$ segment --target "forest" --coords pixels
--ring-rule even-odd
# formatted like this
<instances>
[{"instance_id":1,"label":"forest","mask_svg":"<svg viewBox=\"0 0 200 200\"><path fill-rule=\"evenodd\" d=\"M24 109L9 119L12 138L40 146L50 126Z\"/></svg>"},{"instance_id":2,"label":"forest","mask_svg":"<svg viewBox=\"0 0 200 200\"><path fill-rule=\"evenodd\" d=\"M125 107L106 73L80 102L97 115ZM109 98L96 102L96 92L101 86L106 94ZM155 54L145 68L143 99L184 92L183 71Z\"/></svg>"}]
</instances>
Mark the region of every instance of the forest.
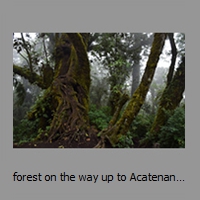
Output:
<instances>
[{"instance_id":1,"label":"forest","mask_svg":"<svg viewBox=\"0 0 200 200\"><path fill-rule=\"evenodd\" d=\"M185 148L185 33L133 33L129 32L113 33L13 33L13 148Z\"/></svg>"}]
</instances>

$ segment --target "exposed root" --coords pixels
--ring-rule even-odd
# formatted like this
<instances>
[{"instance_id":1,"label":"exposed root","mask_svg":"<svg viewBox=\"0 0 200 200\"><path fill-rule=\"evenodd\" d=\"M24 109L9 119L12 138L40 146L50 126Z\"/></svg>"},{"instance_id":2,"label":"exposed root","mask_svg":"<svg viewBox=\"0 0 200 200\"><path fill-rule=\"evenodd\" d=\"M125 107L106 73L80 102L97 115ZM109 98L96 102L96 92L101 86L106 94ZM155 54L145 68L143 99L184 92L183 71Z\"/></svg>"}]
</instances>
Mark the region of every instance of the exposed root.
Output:
<instances>
[{"instance_id":1,"label":"exposed root","mask_svg":"<svg viewBox=\"0 0 200 200\"><path fill-rule=\"evenodd\" d=\"M103 137L101 137L101 139L98 143L94 148L105 148L105 138Z\"/></svg>"},{"instance_id":2,"label":"exposed root","mask_svg":"<svg viewBox=\"0 0 200 200\"><path fill-rule=\"evenodd\" d=\"M59 105L58 106L53 119L51 123L51 127L49 133L49 137L47 141L48 142L52 140L56 134L60 134L59 138L72 134L72 136L70 136L70 141L74 139L81 128L84 132L84 130L87 126L86 120L85 117L86 110L84 106L82 104L81 100L84 94L84 92L79 91L79 93L77 93L77 89L78 87L80 91L79 85L73 85L68 79L69 77L64 78L66 79L62 79L57 81L56 80L54 85L55 89L53 90L57 93L55 95L57 99Z\"/></svg>"}]
</instances>

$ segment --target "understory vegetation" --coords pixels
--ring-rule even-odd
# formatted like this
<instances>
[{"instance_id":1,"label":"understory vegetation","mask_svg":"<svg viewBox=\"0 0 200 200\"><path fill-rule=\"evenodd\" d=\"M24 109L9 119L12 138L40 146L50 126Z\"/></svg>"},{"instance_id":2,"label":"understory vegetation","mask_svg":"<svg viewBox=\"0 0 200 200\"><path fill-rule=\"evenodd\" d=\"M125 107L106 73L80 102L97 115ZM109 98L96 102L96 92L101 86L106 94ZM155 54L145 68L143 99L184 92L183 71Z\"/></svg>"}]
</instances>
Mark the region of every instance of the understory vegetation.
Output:
<instances>
[{"instance_id":1,"label":"understory vegetation","mask_svg":"<svg viewBox=\"0 0 200 200\"><path fill-rule=\"evenodd\" d=\"M165 126L162 127L159 133L159 138L158 142L161 148L185 148L185 109L184 105L180 105L173 113L168 113L169 117L170 116ZM119 142L115 147L118 148L133 148L138 146L138 142L148 136L148 131L150 130L154 117L153 115L149 115L142 110L131 125L130 129L126 135L120 137ZM37 125L38 121L30 121L26 119L22 119L18 124L19 125L14 126L14 143L22 144L22 143L34 141L38 135ZM109 116L109 107L104 107L97 109L95 105L91 105L90 111L89 112L89 116L91 124L97 128L99 132L107 127L112 116Z\"/></svg>"}]
</instances>

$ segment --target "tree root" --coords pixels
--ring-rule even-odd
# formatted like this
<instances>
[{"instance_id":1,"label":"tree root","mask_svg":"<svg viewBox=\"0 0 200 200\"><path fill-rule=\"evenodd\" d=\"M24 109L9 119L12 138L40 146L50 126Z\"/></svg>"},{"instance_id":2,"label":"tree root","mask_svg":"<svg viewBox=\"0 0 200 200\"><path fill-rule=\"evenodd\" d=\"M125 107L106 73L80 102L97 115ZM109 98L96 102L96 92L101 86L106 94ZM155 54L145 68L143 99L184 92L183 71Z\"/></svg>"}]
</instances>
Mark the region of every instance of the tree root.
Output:
<instances>
[{"instance_id":1,"label":"tree root","mask_svg":"<svg viewBox=\"0 0 200 200\"><path fill-rule=\"evenodd\" d=\"M101 137L101 139L98 143L94 148L105 148L105 138L103 137Z\"/></svg>"}]
</instances>

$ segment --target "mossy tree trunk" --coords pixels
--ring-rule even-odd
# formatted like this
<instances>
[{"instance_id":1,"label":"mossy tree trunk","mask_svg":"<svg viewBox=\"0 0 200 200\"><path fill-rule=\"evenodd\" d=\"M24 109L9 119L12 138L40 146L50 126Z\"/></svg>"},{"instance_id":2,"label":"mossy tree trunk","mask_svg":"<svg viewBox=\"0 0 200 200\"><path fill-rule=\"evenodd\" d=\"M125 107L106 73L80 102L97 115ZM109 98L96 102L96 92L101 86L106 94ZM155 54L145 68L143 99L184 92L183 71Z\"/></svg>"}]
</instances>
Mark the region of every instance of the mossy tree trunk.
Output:
<instances>
[{"instance_id":1,"label":"mossy tree trunk","mask_svg":"<svg viewBox=\"0 0 200 200\"><path fill-rule=\"evenodd\" d=\"M79 140L81 135L84 135L88 128L89 124L88 113L89 105L89 99L88 99L90 83L90 70L89 63L87 55L87 45L86 45L89 35L85 34L84 35L71 33L66 35L62 35L60 42L57 46L61 54L61 58L59 62L58 73L53 82L51 91L53 94L57 102L57 106L52 122L51 122L48 141L51 141L57 134L61 138L68 136Z\"/></svg>"},{"instance_id":2,"label":"mossy tree trunk","mask_svg":"<svg viewBox=\"0 0 200 200\"><path fill-rule=\"evenodd\" d=\"M111 126L109 126L107 130L102 131L101 136L101 141L96 147L98 148L105 147L105 141L108 140L113 147L118 143L120 137L128 132L130 126L132 122L137 115L140 109L144 102L155 72L157 64L165 42L166 37L166 33L155 33L154 36L154 40L152 45L150 54L147 63L143 77L139 86L133 95L128 104L120 119L114 124Z\"/></svg>"},{"instance_id":3,"label":"mossy tree trunk","mask_svg":"<svg viewBox=\"0 0 200 200\"><path fill-rule=\"evenodd\" d=\"M110 115L113 116L115 112L118 102L118 101L121 97L121 95L122 95L118 84L117 83L116 81L114 85L112 82L110 89L109 103L108 104L110 108Z\"/></svg>"},{"instance_id":4,"label":"mossy tree trunk","mask_svg":"<svg viewBox=\"0 0 200 200\"><path fill-rule=\"evenodd\" d=\"M156 140L157 137L161 127L167 122L168 118L168 112L175 110L180 103L183 97L183 93L185 89L185 58L183 57L181 62L173 78L168 86L167 85L163 93L160 101L158 110L151 129L150 131L150 135Z\"/></svg>"},{"instance_id":5,"label":"mossy tree trunk","mask_svg":"<svg viewBox=\"0 0 200 200\"><path fill-rule=\"evenodd\" d=\"M24 71L25 70L13 65L15 74L20 70L21 70L19 74L30 80L44 89L44 93L32 108L28 114L28 118L31 120L39 120L37 129L42 130L38 138L39 139L45 139L50 142L55 139L59 139L68 138L71 142L71 139L79 140L81 136L85 134L89 126L89 119L88 117L89 101L90 73L90 68L87 53L87 46L89 34L85 33L84 34L74 33L64 33L60 34L55 34L55 53L54 57L55 61L52 83L45 84L44 79L33 73L35 77L33 81L32 73L28 69ZM49 79L47 75L45 79Z\"/></svg>"},{"instance_id":6,"label":"mossy tree trunk","mask_svg":"<svg viewBox=\"0 0 200 200\"><path fill-rule=\"evenodd\" d=\"M172 56L171 60L171 64L169 68L169 71L167 77L167 86L169 85L173 77L175 65L177 53L177 51L174 39L174 34L172 33L168 33L168 37L170 41Z\"/></svg>"},{"instance_id":7,"label":"mossy tree trunk","mask_svg":"<svg viewBox=\"0 0 200 200\"><path fill-rule=\"evenodd\" d=\"M175 44L172 33L168 33L168 36L171 44L172 52L171 65L170 63L169 71L167 77L167 83L160 100L158 110L155 117L150 131L147 137L140 141L140 147L150 147L154 146L155 143L159 144L159 133L162 126L164 126L167 121L169 117L169 113L173 112L179 105L183 97L183 93L185 89L185 57L182 57L182 59L176 72L174 76L173 77L174 72L175 64L177 53L176 45Z\"/></svg>"}]
</instances>

